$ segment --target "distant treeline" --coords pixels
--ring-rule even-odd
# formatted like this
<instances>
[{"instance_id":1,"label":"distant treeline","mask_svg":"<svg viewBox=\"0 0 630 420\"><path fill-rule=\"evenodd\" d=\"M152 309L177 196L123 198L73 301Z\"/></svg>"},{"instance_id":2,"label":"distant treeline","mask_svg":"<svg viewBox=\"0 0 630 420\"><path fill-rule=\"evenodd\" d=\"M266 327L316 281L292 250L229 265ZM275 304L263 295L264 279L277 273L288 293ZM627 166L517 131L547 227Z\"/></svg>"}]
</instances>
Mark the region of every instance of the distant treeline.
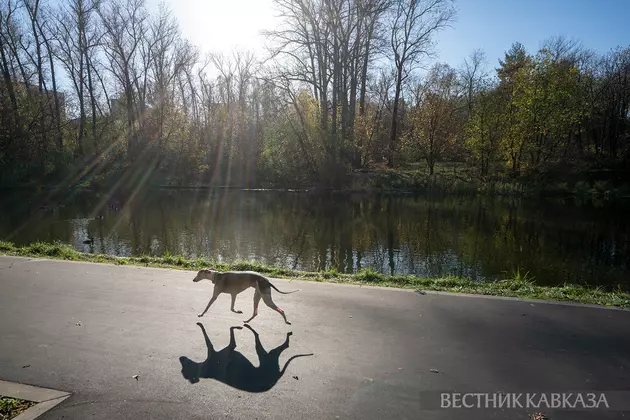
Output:
<instances>
[{"instance_id":1,"label":"distant treeline","mask_svg":"<svg viewBox=\"0 0 630 420\"><path fill-rule=\"evenodd\" d=\"M205 184L245 186L315 184L342 186L354 169L387 166L395 170L411 162L426 161L429 174L439 161L465 162L481 181L499 176L534 176L545 173L578 173L597 168L627 170L630 159L630 47L618 47L601 56L564 37L547 40L539 51L529 52L516 42L493 69L481 49L471 53L458 68L436 62L425 74L418 69L432 60L435 35L453 22L455 11L452 0L274 0L283 22L266 34L267 56L237 50L231 55L203 54L183 37L177 23L164 6L152 15L141 0L0 0L0 182L7 187L35 182L137 187L148 182L175 185ZM62 93L59 86L71 86Z\"/></svg>"}]
</instances>

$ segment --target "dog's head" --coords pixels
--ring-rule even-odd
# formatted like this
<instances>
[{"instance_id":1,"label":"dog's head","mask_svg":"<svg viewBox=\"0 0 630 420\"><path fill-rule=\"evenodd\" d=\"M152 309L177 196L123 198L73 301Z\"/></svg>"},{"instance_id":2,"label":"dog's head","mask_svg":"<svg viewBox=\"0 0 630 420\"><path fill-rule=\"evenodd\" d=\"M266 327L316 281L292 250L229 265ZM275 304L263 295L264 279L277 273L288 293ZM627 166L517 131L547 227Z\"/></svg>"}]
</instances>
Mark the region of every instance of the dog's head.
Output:
<instances>
[{"instance_id":1,"label":"dog's head","mask_svg":"<svg viewBox=\"0 0 630 420\"><path fill-rule=\"evenodd\" d=\"M184 378L188 380L192 384L199 382L199 373L201 366L201 364L194 362L186 357L182 355L179 359L182 366L181 372Z\"/></svg>"},{"instance_id":2,"label":"dog's head","mask_svg":"<svg viewBox=\"0 0 630 420\"><path fill-rule=\"evenodd\" d=\"M193 280L193 282L198 282L204 279L206 279L214 281L214 276L216 272L216 271L209 269L200 269L197 274Z\"/></svg>"}]
</instances>

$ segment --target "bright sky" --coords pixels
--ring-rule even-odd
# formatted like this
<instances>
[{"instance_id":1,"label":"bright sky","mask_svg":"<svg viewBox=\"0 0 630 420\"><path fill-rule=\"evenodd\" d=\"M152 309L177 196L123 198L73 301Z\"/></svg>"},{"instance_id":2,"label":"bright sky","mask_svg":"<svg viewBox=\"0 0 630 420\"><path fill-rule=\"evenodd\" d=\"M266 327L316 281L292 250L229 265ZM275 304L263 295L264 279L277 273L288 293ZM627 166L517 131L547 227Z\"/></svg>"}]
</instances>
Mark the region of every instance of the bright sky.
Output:
<instances>
[{"instance_id":1,"label":"bright sky","mask_svg":"<svg viewBox=\"0 0 630 420\"><path fill-rule=\"evenodd\" d=\"M440 60L455 66L475 48L482 48L486 53L491 65L495 68L499 60L515 41L521 42L531 54L540 47L541 42L552 36L562 35L579 40L583 46L603 53L619 45L626 47L630 46L630 26L628 25L630 13L630 0L459 0L457 4L458 10L458 17L452 28L444 31L438 38L438 47L441 53Z\"/></svg>"},{"instance_id":2,"label":"bright sky","mask_svg":"<svg viewBox=\"0 0 630 420\"><path fill-rule=\"evenodd\" d=\"M230 53L234 47L247 50L262 51L265 39L259 34L261 30L273 28L275 11L272 0L147 0L147 5L153 10L157 10L159 3L165 3L176 18L185 37L204 52L222 53Z\"/></svg>"},{"instance_id":3,"label":"bright sky","mask_svg":"<svg viewBox=\"0 0 630 420\"><path fill-rule=\"evenodd\" d=\"M450 28L437 35L439 60L457 68L475 48L481 48L486 52L489 68L498 67L498 61L516 40L523 43L529 52L536 52L542 41L552 36L561 35L578 39L586 47L603 53L619 45L626 47L630 46L630 0L455 0L458 11L457 19ZM261 52L265 42L259 31L275 27L274 0L146 0L150 10L157 11L159 2L164 2L176 18L185 37L204 52L219 52L230 53L234 47ZM69 83L61 82L62 89L70 89ZM50 0L52 6L65 0Z\"/></svg>"},{"instance_id":4,"label":"bright sky","mask_svg":"<svg viewBox=\"0 0 630 420\"><path fill-rule=\"evenodd\" d=\"M491 67L495 67L506 50L516 41L523 43L529 52L536 52L542 41L551 36L562 35L578 39L586 47L605 52L618 45L630 46L630 27L628 19L630 15L630 0L458 0L456 4L458 9L458 17L452 28L444 31L438 37L439 60L457 67L468 54L478 47L485 50ZM274 27L273 0L147 0L150 7L156 7L160 1L165 1L176 17L185 36L204 51L213 52L228 52L234 47L261 50L264 41L258 31Z\"/></svg>"}]
</instances>

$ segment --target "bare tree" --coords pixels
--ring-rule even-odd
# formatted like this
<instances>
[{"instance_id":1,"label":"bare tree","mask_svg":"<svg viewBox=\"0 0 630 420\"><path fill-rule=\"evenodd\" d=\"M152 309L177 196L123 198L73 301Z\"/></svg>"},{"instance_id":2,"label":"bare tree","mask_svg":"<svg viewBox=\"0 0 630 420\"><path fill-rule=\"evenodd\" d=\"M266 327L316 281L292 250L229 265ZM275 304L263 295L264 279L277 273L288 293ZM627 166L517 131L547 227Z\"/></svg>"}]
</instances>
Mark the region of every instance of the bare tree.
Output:
<instances>
[{"instance_id":1,"label":"bare tree","mask_svg":"<svg viewBox=\"0 0 630 420\"><path fill-rule=\"evenodd\" d=\"M57 25L57 57L70 77L76 94L79 106L79 115L77 141L78 153L83 155L89 106L91 117L92 145L96 146L96 138L97 112L93 61L96 54L94 50L99 44L100 35L96 31L97 26L95 21L97 17L96 12L98 3L94 0L74 0L61 6L58 14Z\"/></svg>"},{"instance_id":2,"label":"bare tree","mask_svg":"<svg viewBox=\"0 0 630 420\"><path fill-rule=\"evenodd\" d=\"M232 59L221 54L216 54L211 56L212 61L219 74L217 81L221 103L217 104L221 110L222 117L224 117L227 130L221 130L219 141L219 146L227 160L227 167L231 168L231 163L230 159L233 154L233 121L234 123L233 107L234 97L233 88L235 76L235 66Z\"/></svg>"},{"instance_id":3,"label":"bare tree","mask_svg":"<svg viewBox=\"0 0 630 420\"><path fill-rule=\"evenodd\" d=\"M142 62L139 51L143 36L146 32L148 15L144 7L144 0L112 0L106 8L98 9L106 31L104 39L105 47L105 52L111 64L110 71L122 89L126 105L127 123L127 151L130 157L138 155L136 125L138 117L135 111L138 94L135 90L136 85L137 67Z\"/></svg>"},{"instance_id":4,"label":"bare tree","mask_svg":"<svg viewBox=\"0 0 630 420\"><path fill-rule=\"evenodd\" d=\"M357 100L360 116L365 110L367 81L370 64L380 47L379 38L383 26L380 22L393 1L389 0L276 0L284 25L265 34L275 43L270 47L271 58L281 57L283 61L280 70L282 77L298 85L307 85L312 91L320 113L320 126L323 134L320 140L331 161L350 160L355 168L361 165L362 136L356 139L354 127L357 113Z\"/></svg>"},{"instance_id":5,"label":"bare tree","mask_svg":"<svg viewBox=\"0 0 630 420\"><path fill-rule=\"evenodd\" d=\"M282 77L294 82L307 84L312 90L314 97L320 108L320 124L324 131L328 131L329 123L329 87L334 76L330 71L330 64L333 60L331 48L334 44L332 32L331 20L329 16L330 8L327 0L274 0L283 21L281 26L275 30L262 32L265 36L273 42L268 48L271 59L282 58L284 62L281 69Z\"/></svg>"},{"instance_id":6,"label":"bare tree","mask_svg":"<svg viewBox=\"0 0 630 420\"><path fill-rule=\"evenodd\" d=\"M45 156L53 122L52 103L46 84L46 70L44 66L43 45L38 23L41 19L40 6L40 0L23 0L22 5L26 12L29 22L30 32L24 31L25 36L20 38L20 44L26 57L30 60L31 69L37 78L37 93L29 105L30 111L28 126L31 132L31 138L34 143L33 151L35 151L37 165L41 173L45 173ZM30 91L30 86L27 84L26 89Z\"/></svg>"},{"instance_id":7,"label":"bare tree","mask_svg":"<svg viewBox=\"0 0 630 420\"><path fill-rule=\"evenodd\" d=\"M475 94L482 88L482 82L487 76L487 72L484 67L486 60L486 54L480 49L476 49L471 53L469 57L464 59L463 67L459 70L462 85L465 92L469 115L471 113L474 105Z\"/></svg>"},{"instance_id":8,"label":"bare tree","mask_svg":"<svg viewBox=\"0 0 630 420\"><path fill-rule=\"evenodd\" d=\"M27 65L26 60L22 53L30 48L29 40L25 35L26 32L20 24L18 15L20 11L20 2L9 0L4 4L2 4L2 31L0 34L2 37L2 44L7 47L7 63L14 80L21 80L25 85L31 83L32 73ZM26 88L26 96L31 97L31 91Z\"/></svg>"},{"instance_id":9,"label":"bare tree","mask_svg":"<svg viewBox=\"0 0 630 420\"><path fill-rule=\"evenodd\" d=\"M251 97L252 87L252 82L255 76L254 71L255 57L252 52L244 52L238 51L234 53L235 70L236 88L238 97L237 102L238 105L236 111L238 126L238 133L236 139L236 152L239 158L239 165L248 166L256 160L251 154L254 149L252 147L254 140L250 133L249 127L252 122L250 109L248 106L248 97Z\"/></svg>"},{"instance_id":10,"label":"bare tree","mask_svg":"<svg viewBox=\"0 0 630 420\"><path fill-rule=\"evenodd\" d=\"M40 0L25 0L23 3L28 13L30 21L33 39L35 46L35 57L31 57L33 63L38 77L38 90L40 94L44 91L44 73L42 51L42 43L39 38L40 38L38 28L38 13L40 9Z\"/></svg>"},{"instance_id":11,"label":"bare tree","mask_svg":"<svg viewBox=\"0 0 630 420\"><path fill-rule=\"evenodd\" d=\"M388 155L388 166L393 167L396 147L398 116L402 88L405 81L420 63L422 59L431 56L433 52L434 35L439 31L447 27L453 20L455 16L455 11L452 0L396 0L391 23L391 47L394 57L394 64L397 72Z\"/></svg>"},{"instance_id":12,"label":"bare tree","mask_svg":"<svg viewBox=\"0 0 630 420\"><path fill-rule=\"evenodd\" d=\"M174 90L175 82L185 67L191 66L196 58L187 42L181 39L178 26L173 17L165 10L161 9L159 18L152 23L150 30L151 44L152 48L150 66L150 74L152 82L152 102L156 111L158 128L158 152L163 153L164 143L169 136L165 132L165 125L167 114L174 106L175 99Z\"/></svg>"},{"instance_id":13,"label":"bare tree","mask_svg":"<svg viewBox=\"0 0 630 420\"><path fill-rule=\"evenodd\" d=\"M363 42L363 52L359 58L361 62L361 83L359 101L359 112L362 116L365 111L368 72L370 63L374 56L376 51L380 50L382 47L384 36L383 32L384 26L381 22L381 19L393 4L392 0L364 0L358 2L359 12L363 30L357 32L362 33L361 38Z\"/></svg>"},{"instance_id":14,"label":"bare tree","mask_svg":"<svg viewBox=\"0 0 630 420\"><path fill-rule=\"evenodd\" d=\"M23 140L24 136L22 125L22 119L20 113L15 86L17 79L15 74L14 61L19 59L14 57L16 49L11 47L12 34L16 29L14 19L14 15L16 11L16 5L10 1L0 3L0 55L3 81L9 97L10 107L10 111L7 116L7 120L9 127L9 134L7 144L3 145L5 150L10 150L14 146L15 142Z\"/></svg>"},{"instance_id":15,"label":"bare tree","mask_svg":"<svg viewBox=\"0 0 630 420\"><path fill-rule=\"evenodd\" d=\"M54 14L50 8L45 8L40 15L44 14L42 18L36 20L38 30L41 35L43 43L45 47L49 66L51 83L52 83L53 104L56 128L55 137L57 146L60 151L63 149L63 140L61 128L62 120L62 108L66 103L62 104L59 97L60 93L58 89L55 61L54 38L55 37L54 30L51 30L50 21L54 19Z\"/></svg>"}]
</instances>

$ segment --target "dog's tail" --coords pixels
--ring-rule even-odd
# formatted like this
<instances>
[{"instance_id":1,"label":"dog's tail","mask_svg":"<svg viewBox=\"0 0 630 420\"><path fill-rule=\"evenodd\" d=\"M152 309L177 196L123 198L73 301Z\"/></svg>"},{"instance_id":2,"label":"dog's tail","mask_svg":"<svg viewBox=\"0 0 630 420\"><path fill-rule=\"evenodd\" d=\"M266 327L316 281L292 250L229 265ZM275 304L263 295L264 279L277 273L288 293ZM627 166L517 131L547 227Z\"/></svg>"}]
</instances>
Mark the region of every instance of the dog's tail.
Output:
<instances>
[{"instance_id":1,"label":"dog's tail","mask_svg":"<svg viewBox=\"0 0 630 420\"><path fill-rule=\"evenodd\" d=\"M293 356L287 360L283 368L280 372L280 377L283 376L289 364L292 360L301 357L312 356L315 354L311 353L309 354L298 354Z\"/></svg>"},{"instance_id":2,"label":"dog's tail","mask_svg":"<svg viewBox=\"0 0 630 420\"><path fill-rule=\"evenodd\" d=\"M289 292L283 292L281 291L270 282L269 281L269 285L278 292L282 294L290 294L299 291L299 289Z\"/></svg>"}]
</instances>

